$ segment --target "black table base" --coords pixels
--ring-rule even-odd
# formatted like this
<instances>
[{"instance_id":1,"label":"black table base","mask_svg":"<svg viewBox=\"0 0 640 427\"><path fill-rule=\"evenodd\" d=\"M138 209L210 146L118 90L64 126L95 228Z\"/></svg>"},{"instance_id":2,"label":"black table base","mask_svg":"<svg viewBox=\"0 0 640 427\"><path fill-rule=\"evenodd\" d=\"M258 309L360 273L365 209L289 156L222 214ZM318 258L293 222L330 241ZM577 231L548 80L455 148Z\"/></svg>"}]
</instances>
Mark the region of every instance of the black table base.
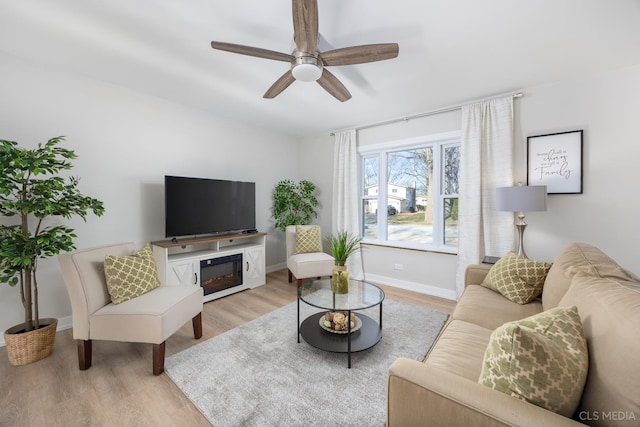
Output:
<instances>
[{"instance_id":1,"label":"black table base","mask_svg":"<svg viewBox=\"0 0 640 427\"><path fill-rule=\"evenodd\" d=\"M325 312L321 312L313 315L305 319L299 327L299 335L310 345L319 349L332 352L348 354L348 367L351 368L351 353L366 350L376 345L382 339L382 329L381 324L367 316L356 313L356 315L362 322L362 327L358 330L349 334L346 333L342 334L333 333L325 330L319 325L320 318L324 316Z\"/></svg>"}]
</instances>

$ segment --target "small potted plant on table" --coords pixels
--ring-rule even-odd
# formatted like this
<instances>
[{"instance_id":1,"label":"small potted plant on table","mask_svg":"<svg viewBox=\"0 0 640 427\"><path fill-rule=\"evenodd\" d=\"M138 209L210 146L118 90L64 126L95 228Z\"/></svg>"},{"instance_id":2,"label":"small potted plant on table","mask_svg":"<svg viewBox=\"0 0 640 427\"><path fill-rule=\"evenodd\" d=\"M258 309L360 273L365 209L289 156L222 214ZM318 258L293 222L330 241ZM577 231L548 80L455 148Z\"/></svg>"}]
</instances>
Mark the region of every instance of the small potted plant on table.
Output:
<instances>
[{"instance_id":1,"label":"small potted plant on table","mask_svg":"<svg viewBox=\"0 0 640 427\"><path fill-rule=\"evenodd\" d=\"M349 288L349 273L346 267L346 262L350 255L359 250L360 246L361 237L352 234L345 230L343 230L329 236L326 241L331 249L334 260L334 268L332 272L332 292L340 294L347 293Z\"/></svg>"}]
</instances>

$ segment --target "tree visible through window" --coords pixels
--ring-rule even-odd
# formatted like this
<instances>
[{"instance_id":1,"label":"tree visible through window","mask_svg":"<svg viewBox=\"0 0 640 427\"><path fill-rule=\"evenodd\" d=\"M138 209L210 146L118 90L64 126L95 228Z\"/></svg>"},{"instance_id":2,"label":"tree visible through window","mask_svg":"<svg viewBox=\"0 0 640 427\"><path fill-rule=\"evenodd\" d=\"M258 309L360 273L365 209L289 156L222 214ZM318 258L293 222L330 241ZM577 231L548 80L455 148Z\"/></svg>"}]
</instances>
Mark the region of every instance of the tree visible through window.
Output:
<instances>
[{"instance_id":1,"label":"tree visible through window","mask_svg":"<svg viewBox=\"0 0 640 427\"><path fill-rule=\"evenodd\" d=\"M391 148L363 155L363 202L362 206L363 224L363 238L395 245L423 248L448 248L454 251L458 243L458 201L460 150L459 140L449 140L441 142L432 143L395 150Z\"/></svg>"}]
</instances>

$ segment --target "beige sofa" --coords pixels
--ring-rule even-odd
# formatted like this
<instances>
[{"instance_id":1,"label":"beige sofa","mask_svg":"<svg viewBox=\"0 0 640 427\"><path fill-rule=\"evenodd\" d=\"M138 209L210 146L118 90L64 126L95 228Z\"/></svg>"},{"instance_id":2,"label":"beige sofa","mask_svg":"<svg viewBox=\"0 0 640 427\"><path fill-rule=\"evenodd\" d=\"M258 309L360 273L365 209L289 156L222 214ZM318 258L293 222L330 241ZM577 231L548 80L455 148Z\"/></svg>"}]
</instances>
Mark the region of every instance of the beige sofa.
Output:
<instances>
[{"instance_id":1,"label":"beige sofa","mask_svg":"<svg viewBox=\"0 0 640 427\"><path fill-rule=\"evenodd\" d=\"M387 427L424 426L565 426L585 424L595 426L640 426L640 279L622 268L596 247L582 243L573 243L558 254L545 280L542 296L528 304L520 305L508 300L496 292L479 285L490 269L491 265L471 265L466 272L465 289L453 313L423 362L401 358L395 361L388 370L387 399ZM493 330L508 321L518 320L554 307L574 305L578 308L589 350L589 372L579 408L570 419L478 383L485 350Z\"/></svg>"}]
</instances>

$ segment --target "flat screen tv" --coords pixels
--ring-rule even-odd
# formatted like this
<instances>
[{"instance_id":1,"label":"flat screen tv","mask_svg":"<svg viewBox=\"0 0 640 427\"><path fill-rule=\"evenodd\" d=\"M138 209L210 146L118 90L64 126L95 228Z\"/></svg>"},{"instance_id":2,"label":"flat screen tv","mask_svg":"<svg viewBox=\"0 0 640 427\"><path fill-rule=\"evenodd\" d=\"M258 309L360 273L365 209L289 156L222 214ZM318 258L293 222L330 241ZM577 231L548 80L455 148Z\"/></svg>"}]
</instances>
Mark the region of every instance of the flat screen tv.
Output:
<instances>
[{"instance_id":1,"label":"flat screen tv","mask_svg":"<svg viewBox=\"0 0 640 427\"><path fill-rule=\"evenodd\" d=\"M165 237L171 237L251 231L255 230L255 183L225 180L170 176L165 176Z\"/></svg>"}]
</instances>

